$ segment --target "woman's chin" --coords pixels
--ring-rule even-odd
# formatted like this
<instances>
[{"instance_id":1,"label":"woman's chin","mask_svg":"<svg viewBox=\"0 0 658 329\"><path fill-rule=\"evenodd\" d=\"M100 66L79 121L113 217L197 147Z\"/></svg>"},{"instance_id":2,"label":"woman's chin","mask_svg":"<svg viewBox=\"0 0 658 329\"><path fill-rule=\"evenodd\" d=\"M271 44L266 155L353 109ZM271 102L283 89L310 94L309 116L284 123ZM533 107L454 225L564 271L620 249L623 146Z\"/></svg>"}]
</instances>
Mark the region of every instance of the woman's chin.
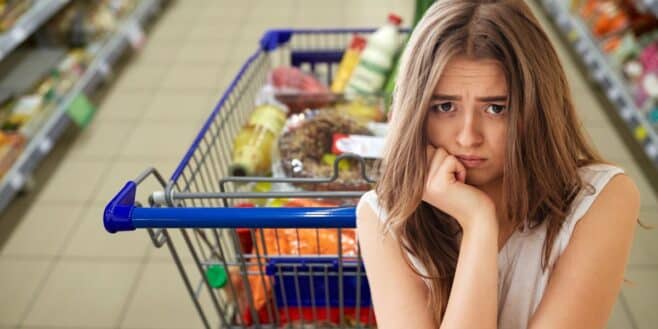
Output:
<instances>
[{"instance_id":1,"label":"woman's chin","mask_svg":"<svg viewBox=\"0 0 658 329\"><path fill-rule=\"evenodd\" d=\"M465 183L472 186L479 187L488 185L495 181L499 179L499 177L479 168L474 168L472 169L467 169L466 179Z\"/></svg>"}]
</instances>

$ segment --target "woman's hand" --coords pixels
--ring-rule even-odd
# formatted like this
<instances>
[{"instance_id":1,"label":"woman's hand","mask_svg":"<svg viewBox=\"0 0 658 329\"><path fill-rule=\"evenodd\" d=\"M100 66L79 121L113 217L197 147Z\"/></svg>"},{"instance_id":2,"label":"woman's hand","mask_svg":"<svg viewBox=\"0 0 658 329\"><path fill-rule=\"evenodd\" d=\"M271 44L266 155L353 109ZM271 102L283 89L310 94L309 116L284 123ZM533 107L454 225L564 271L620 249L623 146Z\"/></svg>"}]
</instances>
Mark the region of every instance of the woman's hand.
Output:
<instances>
[{"instance_id":1,"label":"woman's hand","mask_svg":"<svg viewBox=\"0 0 658 329\"><path fill-rule=\"evenodd\" d=\"M457 159L442 148L437 149L428 144L427 151L429 166L429 170L425 184L423 200L433 206L443 211L457 220L465 232L471 229L474 221L485 221L484 224L492 224L497 226L495 215L495 206L492 200L482 191L472 186L465 184L467 170Z\"/></svg>"}]
</instances>

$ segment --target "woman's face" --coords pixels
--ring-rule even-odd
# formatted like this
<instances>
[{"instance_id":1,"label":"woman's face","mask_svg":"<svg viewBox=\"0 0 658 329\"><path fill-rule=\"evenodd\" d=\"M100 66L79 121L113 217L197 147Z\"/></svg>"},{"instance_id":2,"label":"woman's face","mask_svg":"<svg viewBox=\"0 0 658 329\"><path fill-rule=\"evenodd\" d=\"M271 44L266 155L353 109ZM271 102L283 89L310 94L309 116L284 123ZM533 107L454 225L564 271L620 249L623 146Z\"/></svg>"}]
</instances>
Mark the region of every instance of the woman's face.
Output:
<instances>
[{"instance_id":1,"label":"woman's face","mask_svg":"<svg viewBox=\"0 0 658 329\"><path fill-rule=\"evenodd\" d=\"M499 63L492 60L474 60L457 57L449 61L442 74L430 102L426 131L433 146L443 148L449 153L457 157L467 170L466 183L476 186L484 186L497 181L502 176L504 167L508 121L508 93L506 79Z\"/></svg>"}]
</instances>

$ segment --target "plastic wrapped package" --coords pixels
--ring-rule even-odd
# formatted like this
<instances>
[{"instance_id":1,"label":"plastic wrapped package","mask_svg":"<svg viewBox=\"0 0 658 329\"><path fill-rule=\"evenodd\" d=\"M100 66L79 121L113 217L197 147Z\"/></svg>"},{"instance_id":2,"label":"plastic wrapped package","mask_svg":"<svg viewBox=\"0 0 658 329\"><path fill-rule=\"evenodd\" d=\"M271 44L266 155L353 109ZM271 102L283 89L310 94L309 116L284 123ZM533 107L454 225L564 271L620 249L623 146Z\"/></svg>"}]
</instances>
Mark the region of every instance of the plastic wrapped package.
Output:
<instances>
[{"instance_id":1,"label":"plastic wrapped package","mask_svg":"<svg viewBox=\"0 0 658 329\"><path fill-rule=\"evenodd\" d=\"M329 88L312 75L294 67L284 67L273 68L269 75L268 84L273 87L274 96L277 101L286 105L291 113L298 113L306 109L325 107L335 100L336 96L330 92Z\"/></svg>"},{"instance_id":2,"label":"plastic wrapped package","mask_svg":"<svg viewBox=\"0 0 658 329\"><path fill-rule=\"evenodd\" d=\"M265 241L265 247L269 255L338 255L339 237L338 230L334 229L264 229L262 234ZM357 251L357 245L355 231L352 229L343 229L340 234L342 250L342 254L346 256L355 256ZM260 233L257 236L257 245L262 248ZM262 254L265 249L259 249Z\"/></svg>"},{"instance_id":3,"label":"plastic wrapped package","mask_svg":"<svg viewBox=\"0 0 658 329\"><path fill-rule=\"evenodd\" d=\"M266 304L271 295L271 286L270 279L266 276L257 274L259 271L258 265L254 264L248 264L246 268L249 287L251 291L252 301L255 309L262 309ZM245 284L240 273L240 269L236 267L232 267L229 271L229 276L234 289L235 289L235 296L230 288L226 288L227 295L238 305L240 309L244 310L249 309L250 302L248 296Z\"/></svg>"},{"instance_id":4,"label":"plastic wrapped package","mask_svg":"<svg viewBox=\"0 0 658 329\"><path fill-rule=\"evenodd\" d=\"M331 157L335 134L372 136L370 130L345 114L332 109L308 111L289 117L278 143L278 151L283 172L287 177L308 178L328 178L333 176L334 170L333 162L329 161ZM339 171L337 179L333 182L320 184L297 184L307 190L370 190L373 186L362 178L359 161L352 159L345 159L340 162L344 164ZM374 180L378 175L379 159L365 159L367 175Z\"/></svg>"}]
</instances>

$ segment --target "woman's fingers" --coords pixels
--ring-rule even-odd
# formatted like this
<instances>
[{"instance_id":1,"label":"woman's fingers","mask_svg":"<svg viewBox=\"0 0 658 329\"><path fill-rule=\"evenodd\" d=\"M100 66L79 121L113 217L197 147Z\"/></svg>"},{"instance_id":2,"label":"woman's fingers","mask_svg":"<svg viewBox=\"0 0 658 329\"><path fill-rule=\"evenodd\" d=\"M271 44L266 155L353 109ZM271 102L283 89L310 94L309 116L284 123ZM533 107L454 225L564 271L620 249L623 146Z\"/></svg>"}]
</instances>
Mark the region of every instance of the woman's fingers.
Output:
<instances>
[{"instance_id":1,"label":"woman's fingers","mask_svg":"<svg viewBox=\"0 0 658 329\"><path fill-rule=\"evenodd\" d=\"M427 145L427 153L429 164L428 180L440 179L442 178L449 182L458 181L465 184L466 176L466 169L460 161L441 147L435 148L431 145Z\"/></svg>"},{"instance_id":2,"label":"woman's fingers","mask_svg":"<svg viewBox=\"0 0 658 329\"><path fill-rule=\"evenodd\" d=\"M430 162L429 176L427 177L436 178L440 167L447 156L449 155L445 149L441 148L437 148Z\"/></svg>"},{"instance_id":3,"label":"woman's fingers","mask_svg":"<svg viewBox=\"0 0 658 329\"><path fill-rule=\"evenodd\" d=\"M441 165L438 172L438 177L441 177L441 179L445 179L445 181L453 183L456 181L463 183L465 182L466 174L466 168L459 162L457 158L451 155L446 156Z\"/></svg>"}]
</instances>

